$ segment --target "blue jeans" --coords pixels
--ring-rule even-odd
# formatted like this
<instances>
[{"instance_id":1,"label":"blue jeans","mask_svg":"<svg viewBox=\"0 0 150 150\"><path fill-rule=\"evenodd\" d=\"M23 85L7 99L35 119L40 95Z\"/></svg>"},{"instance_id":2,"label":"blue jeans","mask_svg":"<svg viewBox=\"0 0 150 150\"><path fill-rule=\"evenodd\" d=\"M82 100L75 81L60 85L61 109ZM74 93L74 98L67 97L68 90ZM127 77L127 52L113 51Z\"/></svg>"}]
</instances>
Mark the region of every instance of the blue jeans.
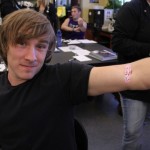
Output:
<instances>
[{"instance_id":1,"label":"blue jeans","mask_svg":"<svg viewBox=\"0 0 150 150\"><path fill-rule=\"evenodd\" d=\"M123 114L124 133L123 137L122 150L141 150L141 146L142 144L141 139L143 127L144 122L146 115L147 110L148 108L148 104L141 101L126 98L122 96L121 97L121 102Z\"/></svg>"}]
</instances>

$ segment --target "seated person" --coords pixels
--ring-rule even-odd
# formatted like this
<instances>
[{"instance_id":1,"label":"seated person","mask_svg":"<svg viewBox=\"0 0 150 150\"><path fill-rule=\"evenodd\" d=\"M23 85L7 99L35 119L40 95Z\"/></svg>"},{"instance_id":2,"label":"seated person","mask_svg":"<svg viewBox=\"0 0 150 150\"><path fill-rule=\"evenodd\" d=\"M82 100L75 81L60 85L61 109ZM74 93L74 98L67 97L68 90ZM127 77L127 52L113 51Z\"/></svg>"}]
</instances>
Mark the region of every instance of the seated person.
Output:
<instances>
[{"instance_id":1,"label":"seated person","mask_svg":"<svg viewBox=\"0 0 150 150\"><path fill-rule=\"evenodd\" d=\"M65 37L63 38L68 39L84 39L84 35L87 27L87 23L83 20L84 19L80 17L81 15L81 8L78 6L73 6L71 10L71 17L67 18L63 23L62 22L61 29L66 32L62 32L65 33Z\"/></svg>"}]
</instances>

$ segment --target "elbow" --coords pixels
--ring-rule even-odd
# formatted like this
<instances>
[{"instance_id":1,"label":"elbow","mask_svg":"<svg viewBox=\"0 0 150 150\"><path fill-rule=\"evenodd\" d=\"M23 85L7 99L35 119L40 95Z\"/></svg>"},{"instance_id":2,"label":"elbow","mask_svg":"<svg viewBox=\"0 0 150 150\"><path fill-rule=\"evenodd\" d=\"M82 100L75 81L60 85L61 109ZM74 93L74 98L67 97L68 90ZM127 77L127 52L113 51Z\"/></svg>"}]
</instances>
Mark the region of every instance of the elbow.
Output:
<instances>
[{"instance_id":1,"label":"elbow","mask_svg":"<svg viewBox=\"0 0 150 150\"><path fill-rule=\"evenodd\" d=\"M60 28L63 30L65 30L66 26L64 23L63 23Z\"/></svg>"},{"instance_id":2,"label":"elbow","mask_svg":"<svg viewBox=\"0 0 150 150\"><path fill-rule=\"evenodd\" d=\"M64 30L64 29L62 24L60 28L62 29L60 30Z\"/></svg>"},{"instance_id":3,"label":"elbow","mask_svg":"<svg viewBox=\"0 0 150 150\"><path fill-rule=\"evenodd\" d=\"M150 85L147 83L144 84L144 82L141 87L141 90L149 90L150 89Z\"/></svg>"}]
</instances>

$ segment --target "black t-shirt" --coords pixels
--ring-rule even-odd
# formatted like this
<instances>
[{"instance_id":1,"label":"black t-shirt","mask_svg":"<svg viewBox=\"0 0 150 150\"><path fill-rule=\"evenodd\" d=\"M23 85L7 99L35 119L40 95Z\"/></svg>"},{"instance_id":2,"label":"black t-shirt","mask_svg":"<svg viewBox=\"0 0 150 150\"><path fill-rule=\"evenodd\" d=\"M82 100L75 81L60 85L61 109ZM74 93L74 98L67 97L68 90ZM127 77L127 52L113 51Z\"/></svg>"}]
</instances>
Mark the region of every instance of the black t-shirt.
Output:
<instances>
[{"instance_id":1,"label":"black t-shirt","mask_svg":"<svg viewBox=\"0 0 150 150\"><path fill-rule=\"evenodd\" d=\"M40 72L32 79L28 81L17 86L11 86L7 78L7 73L0 75L0 144L3 150L51 150L76 150L76 147L74 131L73 106L82 102L86 102L88 99L87 93L89 74L92 67L88 66L84 66L79 64L67 63L62 65L58 64L53 66L44 66Z\"/></svg>"}]
</instances>

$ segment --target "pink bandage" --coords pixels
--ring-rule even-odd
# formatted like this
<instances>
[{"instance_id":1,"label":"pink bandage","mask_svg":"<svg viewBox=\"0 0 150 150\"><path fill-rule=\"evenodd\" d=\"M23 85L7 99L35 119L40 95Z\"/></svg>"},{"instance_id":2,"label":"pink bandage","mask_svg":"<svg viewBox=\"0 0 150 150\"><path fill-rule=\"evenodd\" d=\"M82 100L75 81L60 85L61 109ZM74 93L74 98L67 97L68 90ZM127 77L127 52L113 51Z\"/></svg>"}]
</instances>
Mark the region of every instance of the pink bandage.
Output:
<instances>
[{"instance_id":1,"label":"pink bandage","mask_svg":"<svg viewBox=\"0 0 150 150\"><path fill-rule=\"evenodd\" d=\"M130 81L132 72L131 65L129 64L128 63L125 67L125 81L126 83Z\"/></svg>"}]
</instances>

